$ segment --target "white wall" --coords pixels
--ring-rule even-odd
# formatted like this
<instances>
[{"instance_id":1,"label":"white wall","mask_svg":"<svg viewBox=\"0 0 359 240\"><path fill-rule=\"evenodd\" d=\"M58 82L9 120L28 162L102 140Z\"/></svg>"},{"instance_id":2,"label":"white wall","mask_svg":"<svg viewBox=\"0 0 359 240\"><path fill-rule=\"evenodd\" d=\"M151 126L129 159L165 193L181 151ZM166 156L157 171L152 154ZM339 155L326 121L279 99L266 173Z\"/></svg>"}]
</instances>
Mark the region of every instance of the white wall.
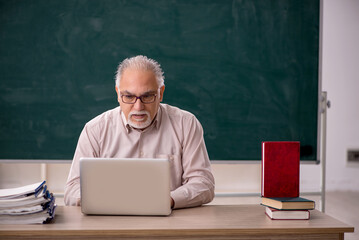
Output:
<instances>
[{"instance_id":1,"label":"white wall","mask_svg":"<svg viewBox=\"0 0 359 240\"><path fill-rule=\"evenodd\" d=\"M359 191L359 164L346 164L346 152L349 147L359 149L359 35L359 0L323 0L323 46L322 79L322 89L328 92L328 98L333 104L328 111L327 122L327 179L326 184L327 190L348 190ZM213 170L216 180L216 192L260 192L260 164L213 164ZM37 164L6 164L0 164L0 188L13 187L41 180L41 166ZM62 193L70 165L66 164L52 164L47 167L48 172L46 177L51 192ZM320 191L320 165L301 165L301 191Z\"/></svg>"},{"instance_id":2,"label":"white wall","mask_svg":"<svg viewBox=\"0 0 359 240\"><path fill-rule=\"evenodd\" d=\"M347 148L354 148L359 149L359 0L324 0L323 47L323 90L328 91L328 98L331 102L331 107L328 111L327 130L327 186L328 190L359 190L359 164L347 164L346 157Z\"/></svg>"}]
</instances>

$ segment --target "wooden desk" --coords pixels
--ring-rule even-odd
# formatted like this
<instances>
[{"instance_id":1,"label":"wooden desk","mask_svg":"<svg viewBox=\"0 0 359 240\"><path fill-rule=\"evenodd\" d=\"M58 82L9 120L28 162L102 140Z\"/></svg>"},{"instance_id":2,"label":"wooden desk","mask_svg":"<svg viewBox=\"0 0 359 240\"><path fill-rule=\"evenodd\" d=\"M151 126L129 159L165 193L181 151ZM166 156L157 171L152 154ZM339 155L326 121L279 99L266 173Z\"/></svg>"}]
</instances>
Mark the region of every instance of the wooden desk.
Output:
<instances>
[{"instance_id":1,"label":"wooden desk","mask_svg":"<svg viewBox=\"0 0 359 240\"><path fill-rule=\"evenodd\" d=\"M114 239L118 238L125 239L131 239L135 238L142 239L304 239L344 239L344 232L353 232L354 228L328 216L316 210L311 211L311 220L291 220L287 221L277 220L270 220L264 213L264 207L259 205L209 205L196 208L174 210L170 216L166 217L124 216L88 216L82 214L79 207L64 207L60 206L57 208L55 221L51 224L39 225L0 225L0 239L14 239L18 238L35 239L94 239L99 238Z\"/></svg>"}]
</instances>

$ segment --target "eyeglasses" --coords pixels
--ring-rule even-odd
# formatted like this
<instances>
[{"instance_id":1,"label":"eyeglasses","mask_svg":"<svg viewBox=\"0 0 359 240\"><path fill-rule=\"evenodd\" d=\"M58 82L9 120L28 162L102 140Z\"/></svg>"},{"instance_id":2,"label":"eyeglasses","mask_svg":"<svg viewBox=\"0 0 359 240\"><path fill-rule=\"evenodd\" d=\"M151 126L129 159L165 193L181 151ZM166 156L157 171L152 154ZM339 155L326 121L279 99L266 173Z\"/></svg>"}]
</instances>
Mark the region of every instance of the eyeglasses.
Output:
<instances>
[{"instance_id":1,"label":"eyeglasses","mask_svg":"<svg viewBox=\"0 0 359 240\"><path fill-rule=\"evenodd\" d=\"M140 100L143 104L147 104L152 103L155 101L157 94L145 94L138 97L139 96L132 95L128 95L125 94L121 95L122 102L126 103L127 104L132 104L136 103L137 99L141 99Z\"/></svg>"}]
</instances>

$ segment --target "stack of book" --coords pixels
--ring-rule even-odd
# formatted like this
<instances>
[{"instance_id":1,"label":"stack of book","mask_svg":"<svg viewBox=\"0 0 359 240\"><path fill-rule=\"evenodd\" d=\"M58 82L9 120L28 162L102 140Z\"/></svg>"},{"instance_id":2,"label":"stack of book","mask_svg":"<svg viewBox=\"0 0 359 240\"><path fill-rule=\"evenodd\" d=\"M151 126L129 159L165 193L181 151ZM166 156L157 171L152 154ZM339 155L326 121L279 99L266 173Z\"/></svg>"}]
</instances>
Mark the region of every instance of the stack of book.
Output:
<instances>
[{"instance_id":1,"label":"stack of book","mask_svg":"<svg viewBox=\"0 0 359 240\"><path fill-rule=\"evenodd\" d=\"M313 201L299 196L300 156L300 142L262 142L262 166L261 185L262 205L265 206L265 214L272 219L289 219L306 220L310 218L310 214L309 210L315 209L315 202Z\"/></svg>"},{"instance_id":2,"label":"stack of book","mask_svg":"<svg viewBox=\"0 0 359 240\"><path fill-rule=\"evenodd\" d=\"M280 220L278 219L287 220L291 219L302 220L308 220L310 217L310 211L308 210L313 210L315 207L315 202L311 200L302 197L288 198L268 198L262 197L262 205L266 206L265 212L268 217L274 220Z\"/></svg>"},{"instance_id":3,"label":"stack of book","mask_svg":"<svg viewBox=\"0 0 359 240\"><path fill-rule=\"evenodd\" d=\"M16 188L6 189L0 189L0 224L37 224L48 223L54 218L55 214L55 207L56 209L55 199L52 193L49 192L47 188L46 181L36 183Z\"/></svg>"}]
</instances>

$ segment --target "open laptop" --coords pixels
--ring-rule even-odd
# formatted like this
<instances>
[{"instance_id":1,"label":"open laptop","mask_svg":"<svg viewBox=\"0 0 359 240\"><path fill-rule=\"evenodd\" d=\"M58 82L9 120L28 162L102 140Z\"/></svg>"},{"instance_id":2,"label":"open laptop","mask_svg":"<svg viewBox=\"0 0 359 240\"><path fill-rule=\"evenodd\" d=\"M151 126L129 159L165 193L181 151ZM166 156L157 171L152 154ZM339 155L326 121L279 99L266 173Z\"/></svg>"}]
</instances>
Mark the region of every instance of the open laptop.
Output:
<instances>
[{"instance_id":1,"label":"open laptop","mask_svg":"<svg viewBox=\"0 0 359 240\"><path fill-rule=\"evenodd\" d=\"M170 168L168 159L130 158L80 158L80 165L81 201L81 209L84 214L111 215L169 215L171 212L170 189Z\"/></svg>"}]
</instances>

